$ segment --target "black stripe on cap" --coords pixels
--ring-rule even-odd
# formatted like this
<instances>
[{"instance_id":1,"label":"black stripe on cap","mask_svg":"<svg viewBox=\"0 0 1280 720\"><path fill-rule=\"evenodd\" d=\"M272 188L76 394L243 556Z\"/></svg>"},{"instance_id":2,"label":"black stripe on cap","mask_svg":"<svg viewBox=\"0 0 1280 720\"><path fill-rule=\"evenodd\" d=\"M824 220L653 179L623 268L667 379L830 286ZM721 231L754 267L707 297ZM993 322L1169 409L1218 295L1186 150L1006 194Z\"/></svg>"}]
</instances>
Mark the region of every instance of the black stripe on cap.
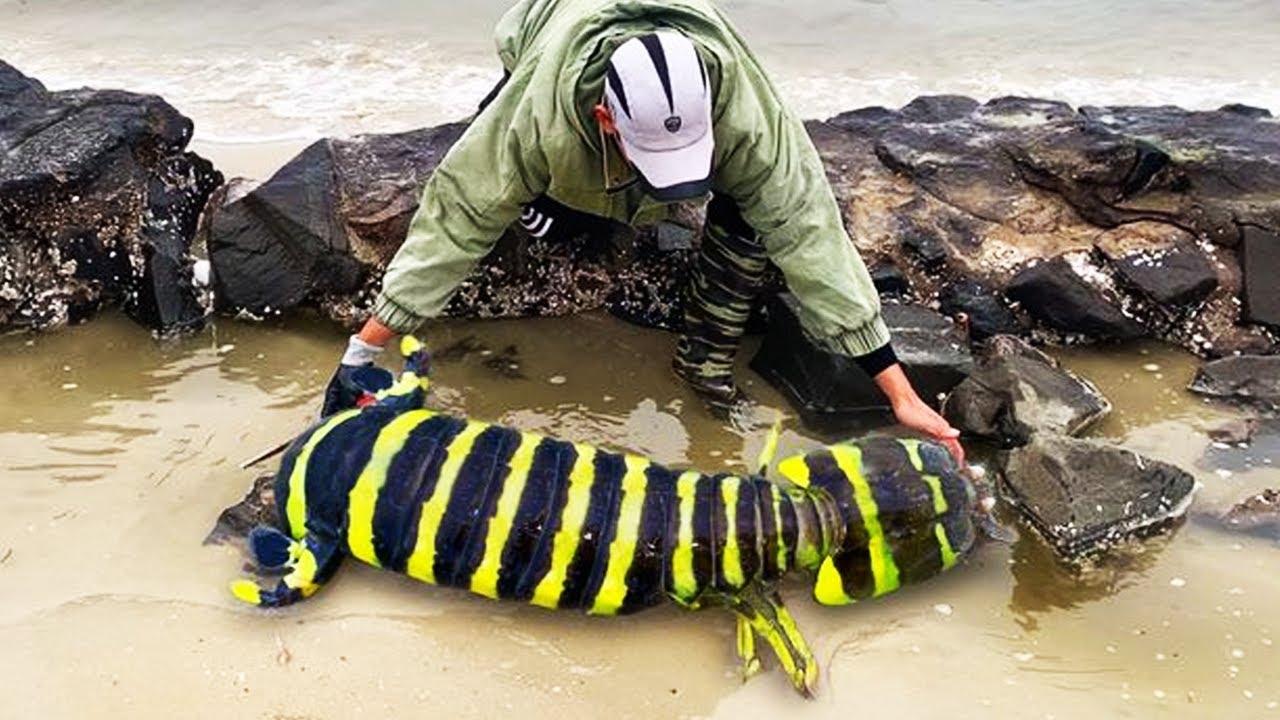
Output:
<instances>
[{"instance_id":1,"label":"black stripe on cap","mask_svg":"<svg viewBox=\"0 0 1280 720\"><path fill-rule=\"evenodd\" d=\"M630 118L631 116L629 105L622 81L611 61L607 68L607 81L619 103L624 113Z\"/></svg>"},{"instance_id":2,"label":"black stripe on cap","mask_svg":"<svg viewBox=\"0 0 1280 720\"><path fill-rule=\"evenodd\" d=\"M675 112L672 86L667 59L659 37L655 34L640 36L639 40L648 52L662 84L671 112Z\"/></svg>"}]
</instances>

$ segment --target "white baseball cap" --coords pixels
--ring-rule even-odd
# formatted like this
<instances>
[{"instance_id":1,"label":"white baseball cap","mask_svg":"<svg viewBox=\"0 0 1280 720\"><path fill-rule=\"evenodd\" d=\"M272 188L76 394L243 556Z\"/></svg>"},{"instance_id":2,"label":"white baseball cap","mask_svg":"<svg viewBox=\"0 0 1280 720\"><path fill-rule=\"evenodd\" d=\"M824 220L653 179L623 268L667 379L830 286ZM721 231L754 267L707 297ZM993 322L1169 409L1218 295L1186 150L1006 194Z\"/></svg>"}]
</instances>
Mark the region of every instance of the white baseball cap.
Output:
<instances>
[{"instance_id":1,"label":"white baseball cap","mask_svg":"<svg viewBox=\"0 0 1280 720\"><path fill-rule=\"evenodd\" d=\"M651 196L660 201L676 201L698 197L710 191L714 138L711 126L712 97L705 68L692 42L679 32L664 30L630 39L619 46L612 55L607 70L604 96L618 129L620 143L627 157L641 175Z\"/></svg>"}]
</instances>

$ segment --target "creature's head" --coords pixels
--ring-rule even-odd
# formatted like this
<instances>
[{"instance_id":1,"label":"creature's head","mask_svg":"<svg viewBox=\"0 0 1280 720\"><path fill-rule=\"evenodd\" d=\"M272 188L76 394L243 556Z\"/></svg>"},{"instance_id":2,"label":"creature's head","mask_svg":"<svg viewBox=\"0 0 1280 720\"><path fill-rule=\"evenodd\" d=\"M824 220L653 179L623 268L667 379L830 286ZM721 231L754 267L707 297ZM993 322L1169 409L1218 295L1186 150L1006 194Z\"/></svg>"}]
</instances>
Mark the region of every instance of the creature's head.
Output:
<instances>
[{"instance_id":1,"label":"creature's head","mask_svg":"<svg viewBox=\"0 0 1280 720\"><path fill-rule=\"evenodd\" d=\"M981 494L973 479L942 446L926 441L888 437L871 437L830 446L782 461L778 471L789 480L812 491L824 491L833 500L843 527L839 542L828 550L818 570L814 599L826 605L841 605L891 592L906 584L922 581L952 567L974 544L979 514L989 512L992 502Z\"/></svg>"}]
</instances>

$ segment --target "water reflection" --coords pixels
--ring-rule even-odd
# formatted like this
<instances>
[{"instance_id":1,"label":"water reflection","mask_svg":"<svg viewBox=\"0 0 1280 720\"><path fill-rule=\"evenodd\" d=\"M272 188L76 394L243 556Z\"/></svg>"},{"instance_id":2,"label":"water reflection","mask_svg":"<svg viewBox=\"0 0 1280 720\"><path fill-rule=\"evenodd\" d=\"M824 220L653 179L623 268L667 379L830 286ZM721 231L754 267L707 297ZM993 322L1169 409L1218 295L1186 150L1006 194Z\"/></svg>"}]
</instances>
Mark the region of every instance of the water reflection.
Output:
<instances>
[{"instance_id":1,"label":"water reflection","mask_svg":"<svg viewBox=\"0 0 1280 720\"><path fill-rule=\"evenodd\" d=\"M1020 527L1021 537L1013 546L1010 566L1014 581L1009 607L1018 625L1030 633L1039 629L1039 616L1057 610L1069 610L1116 595L1142 582L1176 534L1178 523L1147 539L1129 541L1110 550L1102 557L1078 566L1069 565L1059 560L1051 546L1035 531L1025 526Z\"/></svg>"}]
</instances>

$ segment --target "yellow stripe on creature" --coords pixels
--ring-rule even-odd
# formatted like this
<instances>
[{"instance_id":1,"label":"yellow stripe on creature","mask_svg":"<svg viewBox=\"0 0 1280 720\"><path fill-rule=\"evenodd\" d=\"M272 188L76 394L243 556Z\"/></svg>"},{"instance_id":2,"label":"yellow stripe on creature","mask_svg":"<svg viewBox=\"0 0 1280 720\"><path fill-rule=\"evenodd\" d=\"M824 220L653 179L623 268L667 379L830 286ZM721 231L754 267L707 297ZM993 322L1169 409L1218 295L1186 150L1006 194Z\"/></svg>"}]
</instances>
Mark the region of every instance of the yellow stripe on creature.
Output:
<instances>
[{"instance_id":1,"label":"yellow stripe on creature","mask_svg":"<svg viewBox=\"0 0 1280 720\"><path fill-rule=\"evenodd\" d=\"M741 559L737 520L737 506L739 498L741 479L736 477L727 477L721 482L722 498L726 513L726 528L725 543L721 560L721 567L726 583L733 588L745 586L745 579Z\"/></svg>"},{"instance_id":2,"label":"yellow stripe on creature","mask_svg":"<svg viewBox=\"0 0 1280 720\"><path fill-rule=\"evenodd\" d=\"M531 433L521 433L521 441L508 464L509 470L504 482L494 515L490 520L485 542L483 558L472 576L470 586L471 591L494 599L498 597L497 585L500 571L502 554L511 532L520 501L531 470L535 452L543 438Z\"/></svg>"},{"instance_id":3,"label":"yellow stripe on creature","mask_svg":"<svg viewBox=\"0 0 1280 720\"><path fill-rule=\"evenodd\" d=\"M622 496L616 521L614 538L609 548L605 577L597 594L590 612L599 615L613 615L621 608L627 593L626 577L634 558L640 529L647 486L647 471L652 461L628 454L625 458L626 471L622 481Z\"/></svg>"},{"instance_id":4,"label":"yellow stripe on creature","mask_svg":"<svg viewBox=\"0 0 1280 720\"><path fill-rule=\"evenodd\" d=\"M535 605L553 609L557 608L562 594L568 568L574 558L580 539L580 532L586 517L590 500L590 492L595 476L596 449L587 445L575 444L577 456L570 474L566 502L561 515L561 523L554 537L550 570L539 583L530 602Z\"/></svg>"},{"instance_id":5,"label":"yellow stripe on creature","mask_svg":"<svg viewBox=\"0 0 1280 720\"><path fill-rule=\"evenodd\" d=\"M391 463L403 447L411 431L436 414L426 409L403 413L381 430L374 444L369 460L349 493L348 511L349 515L347 538L349 547L353 556L376 567L381 567L373 542L374 530L373 526L375 509L380 492L385 484Z\"/></svg>"},{"instance_id":6,"label":"yellow stripe on creature","mask_svg":"<svg viewBox=\"0 0 1280 720\"><path fill-rule=\"evenodd\" d=\"M878 509L869 484L862 472L861 450L851 446L840 446L833 449L833 454L841 471L846 475L853 487L855 500L861 513L863 523L869 539L868 548L874 583L874 597L896 590L899 586L899 573L878 517Z\"/></svg>"},{"instance_id":7,"label":"yellow stripe on creature","mask_svg":"<svg viewBox=\"0 0 1280 720\"><path fill-rule=\"evenodd\" d=\"M683 600L692 600L699 591L698 581L693 567L694 548L693 543L693 519L695 504L696 489L700 474L695 471L684 471L677 480L678 518L677 540L672 557L672 567L673 587L677 597Z\"/></svg>"},{"instance_id":8,"label":"yellow stripe on creature","mask_svg":"<svg viewBox=\"0 0 1280 720\"><path fill-rule=\"evenodd\" d=\"M320 427L314 430L295 460L289 480L289 494L286 505L286 515L289 525L289 529L294 539L300 539L306 534L306 490L307 466L311 456L317 446L333 430L347 420L359 414L359 409L353 409L334 415Z\"/></svg>"},{"instance_id":9,"label":"yellow stripe on creature","mask_svg":"<svg viewBox=\"0 0 1280 720\"><path fill-rule=\"evenodd\" d=\"M407 563L406 573L410 576L428 583L435 583L434 568L435 561L436 535L451 496L453 487L463 463L469 454L477 437L490 426L484 423L468 422L463 430L454 439L447 448L447 458L440 469L434 491L422 508L414 550Z\"/></svg>"}]
</instances>

